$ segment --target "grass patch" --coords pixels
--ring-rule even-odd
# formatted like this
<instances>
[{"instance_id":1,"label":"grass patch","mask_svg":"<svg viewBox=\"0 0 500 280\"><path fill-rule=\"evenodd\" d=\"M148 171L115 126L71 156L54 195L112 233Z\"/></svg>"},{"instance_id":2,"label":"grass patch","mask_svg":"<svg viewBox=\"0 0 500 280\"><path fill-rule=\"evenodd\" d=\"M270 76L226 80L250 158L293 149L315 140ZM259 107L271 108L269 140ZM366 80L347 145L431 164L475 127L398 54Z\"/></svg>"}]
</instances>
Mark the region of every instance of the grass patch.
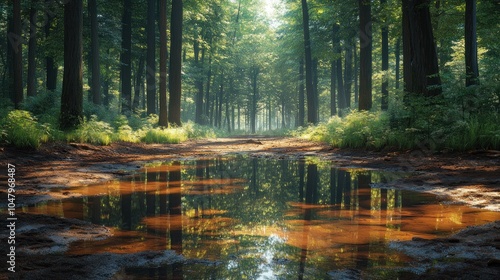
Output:
<instances>
[{"instance_id":1,"label":"grass patch","mask_svg":"<svg viewBox=\"0 0 500 280\"><path fill-rule=\"evenodd\" d=\"M13 110L7 114L7 116L0 123L1 131L0 138L2 142L13 145L19 148L38 148L43 143L49 141L53 131L49 124L39 124L37 120L30 112L22 110Z\"/></svg>"},{"instance_id":2,"label":"grass patch","mask_svg":"<svg viewBox=\"0 0 500 280\"><path fill-rule=\"evenodd\" d=\"M73 131L68 133L66 137L67 141L71 142L88 143L98 145L111 145L114 134L113 128L107 123L97 119L97 116L93 115L89 120L85 120L81 123L77 129Z\"/></svg>"},{"instance_id":3,"label":"grass patch","mask_svg":"<svg viewBox=\"0 0 500 280\"><path fill-rule=\"evenodd\" d=\"M149 144L155 143L160 144L177 144L188 139L187 134L183 129L179 128L153 128L146 131L145 135L141 138L141 142Z\"/></svg>"},{"instance_id":4,"label":"grass patch","mask_svg":"<svg viewBox=\"0 0 500 280\"><path fill-rule=\"evenodd\" d=\"M348 115L343 119L337 116L331 117L327 123L323 123L316 126L311 126L307 128L299 130L292 135L299 136L306 139L328 143L334 147L347 148L372 148L379 149L386 145L389 119L386 113L378 112L374 113L370 112L360 112L354 111Z\"/></svg>"}]
</instances>

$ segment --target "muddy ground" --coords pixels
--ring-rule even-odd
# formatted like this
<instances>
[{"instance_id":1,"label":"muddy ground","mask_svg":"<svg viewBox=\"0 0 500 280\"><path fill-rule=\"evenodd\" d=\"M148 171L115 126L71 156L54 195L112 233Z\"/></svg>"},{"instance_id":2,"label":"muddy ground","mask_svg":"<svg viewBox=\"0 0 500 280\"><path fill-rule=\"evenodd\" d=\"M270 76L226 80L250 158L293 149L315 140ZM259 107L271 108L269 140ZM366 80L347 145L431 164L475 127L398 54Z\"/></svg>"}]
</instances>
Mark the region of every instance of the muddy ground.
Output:
<instances>
[{"instance_id":1,"label":"muddy ground","mask_svg":"<svg viewBox=\"0 0 500 280\"><path fill-rule=\"evenodd\" d=\"M43 146L37 151L29 151L8 147L0 147L1 182L7 182L7 163L16 165L16 203L18 207L49 199L69 197L75 195L64 188L103 181L123 176L129 172L140 168L144 163L172 159L193 159L233 153L245 153L255 157L293 158L316 156L333 162L340 167L360 167L374 169L386 169L406 171L411 175L383 187L391 187L424 191L448 197L455 201L494 211L500 211L500 151L475 151L467 153L434 153L425 149L408 151L369 151L332 149L328 146L295 138L267 137L234 137L191 141L176 145L116 143L109 146L96 146L85 144L50 143ZM20 244L17 250L16 274L7 273L5 268L0 273L0 279L14 276L25 279L67 278L69 272L73 279L107 279L118 273L123 266L138 266L187 261L171 252L147 252L123 256L115 254L76 256L67 257L62 255L69 243L76 240L105 238L113 233L110 229L80 221L40 215L17 214L16 241ZM403 277L414 279L497 279L500 274L500 221L479 227L469 228L449 238L432 240L415 239L409 242L390 244L393 248L403 251L416 259L408 268L412 273ZM354 269L330 274L331 279L350 277L357 278L371 278ZM3 255L8 252L7 231L2 230L0 249ZM5 186L2 195L0 220L7 221Z\"/></svg>"}]
</instances>

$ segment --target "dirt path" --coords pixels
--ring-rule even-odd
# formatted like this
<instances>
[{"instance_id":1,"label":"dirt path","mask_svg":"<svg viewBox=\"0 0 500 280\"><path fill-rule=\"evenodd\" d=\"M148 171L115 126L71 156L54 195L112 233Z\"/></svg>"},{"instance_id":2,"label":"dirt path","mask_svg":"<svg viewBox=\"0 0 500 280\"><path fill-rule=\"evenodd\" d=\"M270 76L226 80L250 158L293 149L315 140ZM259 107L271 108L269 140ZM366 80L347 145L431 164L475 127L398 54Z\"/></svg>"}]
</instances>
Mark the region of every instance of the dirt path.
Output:
<instances>
[{"instance_id":1,"label":"dirt path","mask_svg":"<svg viewBox=\"0 0 500 280\"><path fill-rule=\"evenodd\" d=\"M208 157L233 153L244 153L259 157L288 158L295 158L307 156L317 156L332 162L340 167L358 167L380 169L391 169L411 172L411 176L394 183L393 186L431 192L440 195L446 195L455 200L477 207L500 212L500 154L492 152L478 152L474 153L437 155L424 151L392 152L376 152L353 150L342 150L332 149L325 145L294 138L266 137L234 137L191 141L175 145L116 143L109 146L96 146L84 144L51 144L43 146L39 151L25 151L4 147L0 154L0 163L4 168L9 163L17 165L16 179L20 182L18 188L18 203L27 204L52 197L64 197L72 195L63 188L107 180L124 175L129 171L139 169L145 162ZM4 171L0 176L6 176Z\"/></svg>"},{"instance_id":2,"label":"dirt path","mask_svg":"<svg viewBox=\"0 0 500 280\"><path fill-rule=\"evenodd\" d=\"M399 170L410 172L411 176L392 183L391 187L403 188L430 192L448 196L457 201L477 207L500 212L500 158L498 152L490 151L460 154L433 154L425 150L419 151L397 152L390 151L374 152L332 149L328 146L295 138L267 137L232 137L226 138L190 141L175 145L116 143L106 147L83 144L67 144L55 143L44 145L39 151L24 151L9 147L2 148L0 152L0 163L2 167L0 181L7 182L6 167L8 163L16 165L16 202L18 206L49 199L70 197L74 194L64 188L117 178L139 168L146 162L174 159L189 159L209 157L233 153L245 153L255 157L293 158L316 156L331 161L340 167L356 167ZM57 275L64 276L68 270L61 268L62 257L55 258L52 262L43 256L47 253L59 253L64 251L68 243L75 239L104 238L110 234L109 230L103 227L54 217L43 217L24 214L22 228L18 229L18 239L25 242L35 240L34 245L19 254L26 256L21 266L41 277ZM479 258L475 264L463 264L464 269L479 271L490 275L500 271L500 225L493 223L483 228L480 238L471 240L470 236L478 233L472 233L462 237L464 242L451 242L455 248L464 244L492 248L493 252ZM79 259L75 257L73 261L64 259L65 265L77 271L82 278L90 277L84 269L78 268ZM160 262L172 262L172 258L152 253L154 257L138 255L135 260L139 263L145 258L153 258ZM431 249L442 241L428 241L416 240L422 247ZM124 258L110 255L106 257L114 261L114 266L119 268ZM441 270L428 270L427 276L443 274L446 269ZM57 233L59 237L62 231L68 238L51 239L47 237ZM90 256L86 256L85 262L99 263ZM409 243L397 246L409 248L415 244ZM101 274L94 277L108 278L110 274ZM0 249L5 252L6 242L2 242ZM0 214L0 220L6 220L6 214ZM428 265L429 260L422 260L422 265ZM54 269L41 268L54 264ZM1 201L0 206L5 209L5 201ZM19 277L28 275L20 272ZM6 187L0 191L6 193ZM38 227L38 233L32 233Z\"/></svg>"}]
</instances>

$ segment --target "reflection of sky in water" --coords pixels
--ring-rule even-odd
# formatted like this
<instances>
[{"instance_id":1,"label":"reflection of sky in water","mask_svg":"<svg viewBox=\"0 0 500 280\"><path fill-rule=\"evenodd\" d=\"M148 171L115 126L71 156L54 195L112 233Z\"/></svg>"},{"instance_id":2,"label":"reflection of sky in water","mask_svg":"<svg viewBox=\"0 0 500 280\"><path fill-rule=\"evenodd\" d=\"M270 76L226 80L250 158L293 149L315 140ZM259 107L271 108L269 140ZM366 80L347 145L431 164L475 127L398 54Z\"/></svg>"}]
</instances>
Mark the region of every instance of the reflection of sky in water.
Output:
<instances>
[{"instance_id":1,"label":"reflection of sky in water","mask_svg":"<svg viewBox=\"0 0 500 280\"><path fill-rule=\"evenodd\" d=\"M281 238L273 234L267 238L267 246L263 246L263 248L259 250L261 254L263 262L259 266L260 274L257 279L260 280L270 279L274 279L274 278L277 273L275 273L273 263L276 259L275 245L279 243L282 244L285 242Z\"/></svg>"},{"instance_id":2,"label":"reflection of sky in water","mask_svg":"<svg viewBox=\"0 0 500 280\"><path fill-rule=\"evenodd\" d=\"M408 240L415 236L430 238L451 233L468 226L500 219L500 214L470 208L463 205L443 203L434 196L404 191L373 188L369 183L381 183L394 180L399 174L337 169L325 163L246 158L240 157L232 159L215 159L168 163L164 165L149 167L125 181L114 181L103 184L75 188L83 197L42 203L33 207L25 207L24 211L81 219L114 228L114 237L101 241L74 243L68 254L93 254L101 252L127 253L140 251L173 249L190 259L220 260L222 264L211 267L197 267L181 270L184 278L240 279L244 276L251 279L296 278L297 273L303 275L304 279L320 279L328 271L347 268L355 268L363 270L404 265L408 258L386 248L386 243L391 240ZM160 275L172 272L157 270L146 272ZM134 270L129 274L140 275L146 271Z\"/></svg>"}]
</instances>

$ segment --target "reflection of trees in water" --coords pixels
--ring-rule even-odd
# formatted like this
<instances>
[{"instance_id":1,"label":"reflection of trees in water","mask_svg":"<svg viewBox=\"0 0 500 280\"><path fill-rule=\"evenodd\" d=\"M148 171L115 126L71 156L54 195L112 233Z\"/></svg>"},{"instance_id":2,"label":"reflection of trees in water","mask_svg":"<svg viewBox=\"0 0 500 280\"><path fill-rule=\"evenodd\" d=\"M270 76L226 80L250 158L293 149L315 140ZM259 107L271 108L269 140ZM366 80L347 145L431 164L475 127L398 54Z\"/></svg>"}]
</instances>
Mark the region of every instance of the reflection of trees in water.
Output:
<instances>
[{"instance_id":1,"label":"reflection of trees in water","mask_svg":"<svg viewBox=\"0 0 500 280\"><path fill-rule=\"evenodd\" d=\"M303 279L307 260L309 236L310 231L310 227L309 225L312 219L313 209L311 208L305 208L303 216L303 226L302 239L305 245L301 249L300 255L299 270L299 275L298 279ZM318 180L319 182L317 166L316 164L308 164L307 167L306 195L305 200L305 204L313 204L317 203L318 197Z\"/></svg>"},{"instance_id":2,"label":"reflection of trees in water","mask_svg":"<svg viewBox=\"0 0 500 280\"><path fill-rule=\"evenodd\" d=\"M54 206L67 217L76 217L129 230L147 229L146 234L160 236L166 243L165 247L174 249L188 257L206 258L236 256L237 270L242 273L251 271L252 275L259 275L259 259L240 259L244 252L270 245L266 243L272 234L284 236L279 253L292 261L285 265L295 272L299 272L299 279L307 279L308 266L317 267L318 263L361 268L383 265L392 261L382 257L390 253L381 245L389 236L398 234L402 223L402 205L419 207L423 214L426 208L421 207L422 197L405 195L401 191L372 188L369 183L383 181L383 176L376 173L348 169L342 170L304 160L288 161L270 159L242 158L237 160L213 159L188 162L181 166L180 162L171 163L165 168L150 168L151 172L134 177L133 181L121 186L117 183L108 184L104 195L77 199ZM169 279L179 274L190 275L184 266L171 267L154 272L155 276L166 275ZM157 224L142 222L145 216L159 218ZM333 258L342 258L341 264L336 264ZM370 232L373 225L377 230ZM225 273L236 272L229 269ZM163 228L154 228L160 224ZM259 231L259 227L267 230Z\"/></svg>"}]
</instances>

